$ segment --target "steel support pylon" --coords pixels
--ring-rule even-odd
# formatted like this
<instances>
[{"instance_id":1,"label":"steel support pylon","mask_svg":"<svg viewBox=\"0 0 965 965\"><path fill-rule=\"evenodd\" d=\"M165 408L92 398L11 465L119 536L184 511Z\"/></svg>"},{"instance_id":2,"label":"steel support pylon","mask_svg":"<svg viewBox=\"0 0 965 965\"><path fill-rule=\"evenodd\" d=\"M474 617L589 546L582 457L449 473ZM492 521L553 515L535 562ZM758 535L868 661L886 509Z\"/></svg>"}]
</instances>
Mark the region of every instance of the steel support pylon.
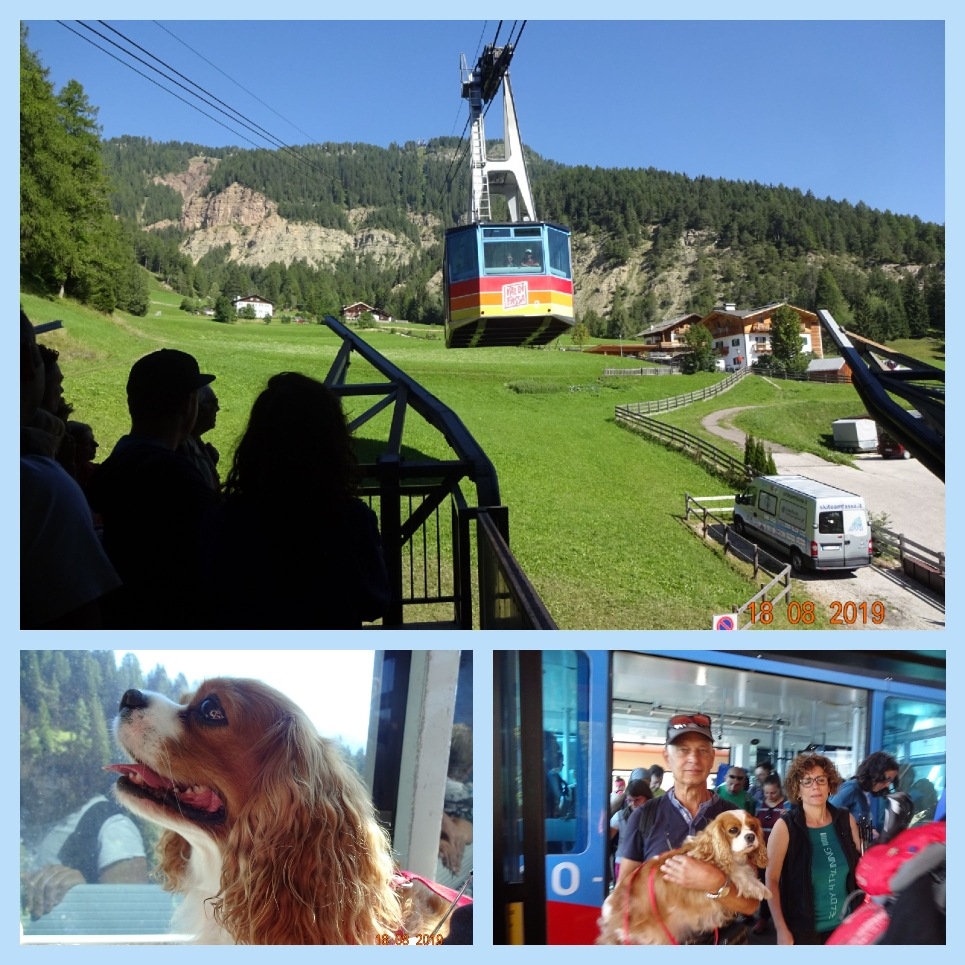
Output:
<instances>
[{"instance_id":1,"label":"steel support pylon","mask_svg":"<svg viewBox=\"0 0 965 965\"><path fill-rule=\"evenodd\" d=\"M461 63L463 78L463 95L469 100L471 129L470 137L471 153L471 192L468 216L471 223L491 220L490 195L495 194L506 197L511 222L537 219L526 168L508 70L503 75L501 81L504 105L504 159L491 159L487 157L483 110L483 71L479 63L470 71L463 56Z\"/></svg>"}]
</instances>

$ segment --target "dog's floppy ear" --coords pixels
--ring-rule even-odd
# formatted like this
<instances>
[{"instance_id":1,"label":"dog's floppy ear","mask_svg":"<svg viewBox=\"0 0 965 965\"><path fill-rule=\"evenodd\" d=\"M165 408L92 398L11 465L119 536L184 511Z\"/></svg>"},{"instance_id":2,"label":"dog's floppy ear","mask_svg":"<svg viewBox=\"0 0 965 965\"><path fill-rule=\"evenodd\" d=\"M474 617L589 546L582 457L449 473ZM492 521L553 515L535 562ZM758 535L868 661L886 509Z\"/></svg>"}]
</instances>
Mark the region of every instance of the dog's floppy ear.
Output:
<instances>
[{"instance_id":1,"label":"dog's floppy ear","mask_svg":"<svg viewBox=\"0 0 965 965\"><path fill-rule=\"evenodd\" d=\"M372 805L362 786L331 742L319 738L305 718L294 714L280 719L261 741L262 770L254 777L249 799L234 824L224 848L220 903L216 903L216 915L238 944L370 944L380 925L395 931L400 906L389 885L393 869L386 835L375 821Z\"/></svg>"},{"instance_id":2,"label":"dog's floppy ear","mask_svg":"<svg viewBox=\"0 0 965 965\"><path fill-rule=\"evenodd\" d=\"M712 863L724 870L730 869L732 862L730 846L725 834L723 825L719 817L713 820L704 831L692 839L692 845L687 848L687 853L695 859Z\"/></svg>"}]
</instances>

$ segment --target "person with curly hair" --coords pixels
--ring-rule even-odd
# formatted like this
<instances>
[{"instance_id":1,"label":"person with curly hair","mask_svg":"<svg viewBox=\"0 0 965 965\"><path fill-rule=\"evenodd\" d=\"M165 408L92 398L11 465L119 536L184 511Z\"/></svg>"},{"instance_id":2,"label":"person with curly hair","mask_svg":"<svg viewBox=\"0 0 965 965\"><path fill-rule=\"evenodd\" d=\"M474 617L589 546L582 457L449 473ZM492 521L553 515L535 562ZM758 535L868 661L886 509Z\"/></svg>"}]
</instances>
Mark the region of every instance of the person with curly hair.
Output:
<instances>
[{"instance_id":1,"label":"person with curly hair","mask_svg":"<svg viewBox=\"0 0 965 965\"><path fill-rule=\"evenodd\" d=\"M833 795L830 800L835 807L848 809L859 825L874 829L874 838L880 832L882 819L881 798L887 795L899 772L899 765L893 756L884 751L876 751L870 755L859 765L856 775L844 783Z\"/></svg>"},{"instance_id":2,"label":"person with curly hair","mask_svg":"<svg viewBox=\"0 0 965 965\"><path fill-rule=\"evenodd\" d=\"M338 395L320 381L298 373L288 372L273 376L255 402L223 487L224 502L209 513L203 528L204 595L214 625L225 628L264 629L356 629L385 615L392 595L375 512L357 496L361 476L353 442Z\"/></svg>"},{"instance_id":3,"label":"person with curly hair","mask_svg":"<svg viewBox=\"0 0 965 965\"><path fill-rule=\"evenodd\" d=\"M777 820L769 836L766 884L773 896L769 902L779 945L804 944L825 944L840 921L848 895L856 889L855 877L859 848L858 828L853 816L845 809L832 806L827 799L841 785L842 780L833 762L823 755L807 753L800 755L792 762L785 779L786 795L793 807Z\"/></svg>"}]
</instances>

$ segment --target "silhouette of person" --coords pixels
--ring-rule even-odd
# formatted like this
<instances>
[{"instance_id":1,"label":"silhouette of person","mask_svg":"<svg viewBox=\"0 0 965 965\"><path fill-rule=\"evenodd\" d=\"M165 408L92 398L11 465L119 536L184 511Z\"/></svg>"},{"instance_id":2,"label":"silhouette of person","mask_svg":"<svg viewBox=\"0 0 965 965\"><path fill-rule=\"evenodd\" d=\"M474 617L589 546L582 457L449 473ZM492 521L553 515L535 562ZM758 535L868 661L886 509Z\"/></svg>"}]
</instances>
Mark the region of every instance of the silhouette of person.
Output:
<instances>
[{"instance_id":1,"label":"silhouette of person","mask_svg":"<svg viewBox=\"0 0 965 965\"><path fill-rule=\"evenodd\" d=\"M375 512L357 496L360 474L354 446L338 396L320 381L290 371L273 376L256 400L224 485L225 501L206 518L202 549L205 591L216 625L248 628L351 629L384 616L392 596Z\"/></svg>"}]
</instances>

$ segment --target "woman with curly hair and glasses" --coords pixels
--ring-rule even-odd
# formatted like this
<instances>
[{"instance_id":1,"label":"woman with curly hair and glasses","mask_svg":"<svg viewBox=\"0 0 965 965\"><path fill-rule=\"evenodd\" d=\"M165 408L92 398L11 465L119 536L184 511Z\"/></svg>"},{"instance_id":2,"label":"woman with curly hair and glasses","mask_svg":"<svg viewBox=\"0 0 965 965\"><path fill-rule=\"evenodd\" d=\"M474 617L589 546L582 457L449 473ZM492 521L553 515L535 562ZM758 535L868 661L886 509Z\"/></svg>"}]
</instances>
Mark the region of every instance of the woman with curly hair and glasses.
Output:
<instances>
[{"instance_id":1,"label":"woman with curly hair and glasses","mask_svg":"<svg viewBox=\"0 0 965 965\"><path fill-rule=\"evenodd\" d=\"M256 400L223 487L224 501L207 518L202 542L205 572L204 595L215 627L243 629L352 629L385 615L390 599L390 587L375 512L356 495L361 476L352 438L338 396L324 384L303 374L287 372L273 376Z\"/></svg>"},{"instance_id":2,"label":"woman with curly hair and glasses","mask_svg":"<svg viewBox=\"0 0 965 965\"><path fill-rule=\"evenodd\" d=\"M828 803L829 795L841 785L842 780L834 764L826 756L802 753L792 762L785 779L786 796L793 806L789 812L777 820L769 836L766 884L773 896L769 903L777 934L777 944L825 944L838 924L848 895L856 889L855 870L858 861L859 839L856 822L847 809L839 809Z\"/></svg>"}]
</instances>

